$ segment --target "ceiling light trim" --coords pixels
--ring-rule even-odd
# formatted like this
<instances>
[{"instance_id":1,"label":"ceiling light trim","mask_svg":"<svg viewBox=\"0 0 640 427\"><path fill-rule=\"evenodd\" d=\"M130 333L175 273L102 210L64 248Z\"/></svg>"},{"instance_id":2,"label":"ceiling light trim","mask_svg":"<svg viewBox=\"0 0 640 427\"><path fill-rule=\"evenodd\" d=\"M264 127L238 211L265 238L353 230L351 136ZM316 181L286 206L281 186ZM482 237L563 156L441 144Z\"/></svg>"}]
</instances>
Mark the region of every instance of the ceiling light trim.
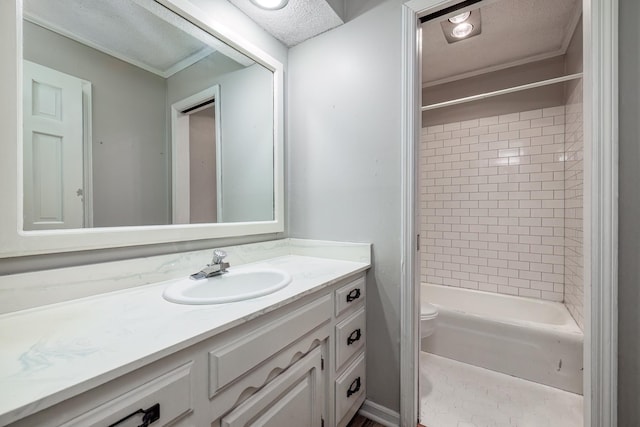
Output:
<instances>
[{"instance_id":1,"label":"ceiling light trim","mask_svg":"<svg viewBox=\"0 0 640 427\"><path fill-rule=\"evenodd\" d=\"M453 37L458 38L460 39L469 37L472 32L473 32L474 28L474 26L470 23L466 22L462 22L457 25L452 29L451 34Z\"/></svg>"},{"instance_id":2,"label":"ceiling light trim","mask_svg":"<svg viewBox=\"0 0 640 427\"><path fill-rule=\"evenodd\" d=\"M466 21L470 17L471 13L471 11L466 11L456 15L455 15L449 18L448 21L454 24L460 24Z\"/></svg>"},{"instance_id":3,"label":"ceiling light trim","mask_svg":"<svg viewBox=\"0 0 640 427\"><path fill-rule=\"evenodd\" d=\"M279 0L272 6L269 5L264 3L265 1L267 2L270 0L250 0L252 4L253 4L257 7L263 10L272 11L279 10L283 8L288 5L288 0Z\"/></svg>"},{"instance_id":4,"label":"ceiling light trim","mask_svg":"<svg viewBox=\"0 0 640 427\"><path fill-rule=\"evenodd\" d=\"M465 40L467 40L482 33L482 15L480 9L468 10L469 15L463 22L456 24L449 20L451 17L440 21L440 26L444 34L446 41L450 44L456 43ZM455 17L463 14L459 13L453 17ZM457 32L461 32L458 35Z\"/></svg>"}]
</instances>

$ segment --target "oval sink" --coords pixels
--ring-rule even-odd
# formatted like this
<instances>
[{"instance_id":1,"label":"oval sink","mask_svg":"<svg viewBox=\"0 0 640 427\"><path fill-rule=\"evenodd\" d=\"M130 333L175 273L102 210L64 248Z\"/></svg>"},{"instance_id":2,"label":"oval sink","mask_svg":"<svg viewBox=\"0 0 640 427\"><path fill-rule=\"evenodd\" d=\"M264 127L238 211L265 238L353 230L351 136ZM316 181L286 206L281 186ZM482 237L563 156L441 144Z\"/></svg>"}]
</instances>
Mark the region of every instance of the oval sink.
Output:
<instances>
[{"instance_id":1,"label":"oval sink","mask_svg":"<svg viewBox=\"0 0 640 427\"><path fill-rule=\"evenodd\" d=\"M230 271L224 274L205 279L196 280L189 278L183 279L167 287L163 293L163 297L168 301L181 304L218 304L251 299L270 294L283 288L291 282L291 277L287 272L274 269L260 269L258 270L248 270Z\"/></svg>"}]
</instances>

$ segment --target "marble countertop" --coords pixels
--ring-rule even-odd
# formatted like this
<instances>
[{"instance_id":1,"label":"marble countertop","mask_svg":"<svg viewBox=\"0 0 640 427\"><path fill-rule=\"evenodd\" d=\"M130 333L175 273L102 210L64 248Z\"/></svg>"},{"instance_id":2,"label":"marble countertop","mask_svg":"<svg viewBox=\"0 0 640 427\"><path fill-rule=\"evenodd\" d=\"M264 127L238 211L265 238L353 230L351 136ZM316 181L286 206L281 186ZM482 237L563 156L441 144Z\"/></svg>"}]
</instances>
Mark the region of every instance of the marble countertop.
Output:
<instances>
[{"instance_id":1,"label":"marble countertop","mask_svg":"<svg viewBox=\"0 0 640 427\"><path fill-rule=\"evenodd\" d=\"M6 314L0 316L0 425L5 425L39 411L217 334L335 283L345 277L369 268L369 263L293 255L287 255L243 265L235 268L278 268L292 275L292 283L283 289L272 294L251 300L217 305L185 305L170 303L162 298L162 292L173 280Z\"/></svg>"}]
</instances>

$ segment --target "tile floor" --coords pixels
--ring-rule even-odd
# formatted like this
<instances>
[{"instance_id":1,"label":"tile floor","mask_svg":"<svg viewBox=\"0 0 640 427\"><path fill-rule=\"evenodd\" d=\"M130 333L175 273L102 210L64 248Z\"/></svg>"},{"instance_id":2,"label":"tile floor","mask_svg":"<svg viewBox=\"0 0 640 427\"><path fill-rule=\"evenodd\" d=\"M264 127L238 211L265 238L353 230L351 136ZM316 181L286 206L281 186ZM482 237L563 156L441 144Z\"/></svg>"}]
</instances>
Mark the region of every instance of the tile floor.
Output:
<instances>
[{"instance_id":1,"label":"tile floor","mask_svg":"<svg viewBox=\"0 0 640 427\"><path fill-rule=\"evenodd\" d=\"M583 427L583 397L578 395L528 381L427 353L420 352L421 423L431 427Z\"/></svg>"}]
</instances>

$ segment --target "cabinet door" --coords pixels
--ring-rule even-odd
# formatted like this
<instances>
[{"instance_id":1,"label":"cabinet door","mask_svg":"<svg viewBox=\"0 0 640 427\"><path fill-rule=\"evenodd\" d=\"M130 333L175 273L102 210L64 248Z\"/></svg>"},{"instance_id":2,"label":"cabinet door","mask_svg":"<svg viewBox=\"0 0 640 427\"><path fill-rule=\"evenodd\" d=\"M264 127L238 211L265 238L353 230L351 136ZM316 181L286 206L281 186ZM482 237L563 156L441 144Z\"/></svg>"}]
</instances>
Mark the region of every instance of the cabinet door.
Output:
<instances>
[{"instance_id":1,"label":"cabinet door","mask_svg":"<svg viewBox=\"0 0 640 427\"><path fill-rule=\"evenodd\" d=\"M321 372L321 348L317 347L304 357L284 371L279 376L224 417L221 421L221 427L243 427L247 426L274 427L292 426L301 427L319 427L322 422L323 394L323 384Z\"/></svg>"}]
</instances>

